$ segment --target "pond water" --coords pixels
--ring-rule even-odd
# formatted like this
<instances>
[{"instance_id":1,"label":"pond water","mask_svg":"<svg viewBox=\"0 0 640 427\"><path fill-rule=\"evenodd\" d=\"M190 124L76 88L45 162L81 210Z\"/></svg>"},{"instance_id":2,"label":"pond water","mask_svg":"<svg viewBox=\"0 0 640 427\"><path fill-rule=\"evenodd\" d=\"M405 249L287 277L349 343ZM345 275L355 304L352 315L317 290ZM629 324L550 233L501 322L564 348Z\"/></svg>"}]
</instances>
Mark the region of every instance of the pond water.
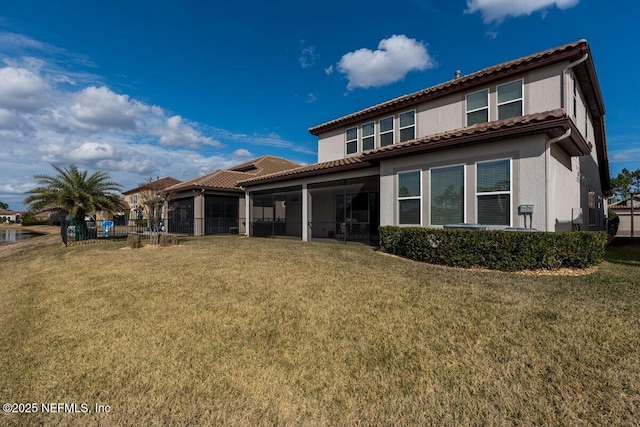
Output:
<instances>
[{"instance_id":1,"label":"pond water","mask_svg":"<svg viewBox=\"0 0 640 427\"><path fill-rule=\"evenodd\" d=\"M11 244L20 241L25 240L42 235L41 233L36 233L31 231L18 229L0 229L0 245Z\"/></svg>"}]
</instances>

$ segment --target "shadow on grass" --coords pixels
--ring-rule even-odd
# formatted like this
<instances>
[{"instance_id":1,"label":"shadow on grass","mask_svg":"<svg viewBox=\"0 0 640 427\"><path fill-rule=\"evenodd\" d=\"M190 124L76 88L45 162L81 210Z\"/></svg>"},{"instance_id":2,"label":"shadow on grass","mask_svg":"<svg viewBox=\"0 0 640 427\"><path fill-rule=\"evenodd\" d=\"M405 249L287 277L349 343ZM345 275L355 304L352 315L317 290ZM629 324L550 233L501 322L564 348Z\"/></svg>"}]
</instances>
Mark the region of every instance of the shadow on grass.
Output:
<instances>
[{"instance_id":1,"label":"shadow on grass","mask_svg":"<svg viewBox=\"0 0 640 427\"><path fill-rule=\"evenodd\" d=\"M615 238L607 248L605 255L605 260L612 263L630 266L633 267L640 267L640 239L620 238Z\"/></svg>"}]
</instances>

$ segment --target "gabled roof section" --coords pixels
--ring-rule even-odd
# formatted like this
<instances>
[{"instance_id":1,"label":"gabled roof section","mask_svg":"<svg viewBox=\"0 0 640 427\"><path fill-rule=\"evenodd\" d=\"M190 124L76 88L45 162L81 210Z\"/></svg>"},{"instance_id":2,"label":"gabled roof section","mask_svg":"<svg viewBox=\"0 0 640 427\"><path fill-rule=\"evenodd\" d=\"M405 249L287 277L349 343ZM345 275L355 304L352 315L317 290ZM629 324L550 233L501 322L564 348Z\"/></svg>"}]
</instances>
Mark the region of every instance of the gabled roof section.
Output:
<instances>
[{"instance_id":1,"label":"gabled roof section","mask_svg":"<svg viewBox=\"0 0 640 427\"><path fill-rule=\"evenodd\" d=\"M123 192L124 195L132 194L137 193L144 190L151 190L156 191L163 190L169 187L177 184L182 182L172 177L166 177L151 182L142 184L137 187Z\"/></svg>"},{"instance_id":2,"label":"gabled roof section","mask_svg":"<svg viewBox=\"0 0 640 427\"><path fill-rule=\"evenodd\" d=\"M361 155L326 162L313 164L289 170L267 175L244 180L238 182L238 186L245 186L261 184L299 178L326 174L369 167L374 166L374 164L363 160Z\"/></svg>"},{"instance_id":3,"label":"gabled roof section","mask_svg":"<svg viewBox=\"0 0 640 427\"><path fill-rule=\"evenodd\" d=\"M590 49L585 39L493 66L465 76L410 94L399 97L313 127L309 129L310 134L317 135L344 126L352 124L403 108L407 108L413 106L461 91L466 91L478 86L484 85L491 81L504 78L563 61L572 61L582 58L585 54L589 54L587 61L577 66L575 70L593 114L599 116L604 114L604 106L590 53Z\"/></svg>"},{"instance_id":4,"label":"gabled roof section","mask_svg":"<svg viewBox=\"0 0 640 427\"><path fill-rule=\"evenodd\" d=\"M244 192L236 185L238 181L245 180L265 175L278 173L300 167L300 164L278 157L266 155L261 157L251 160L224 170L218 170L213 172L173 186L167 189L167 191L174 192L179 192L197 189L203 190L214 190L240 193Z\"/></svg>"}]
</instances>

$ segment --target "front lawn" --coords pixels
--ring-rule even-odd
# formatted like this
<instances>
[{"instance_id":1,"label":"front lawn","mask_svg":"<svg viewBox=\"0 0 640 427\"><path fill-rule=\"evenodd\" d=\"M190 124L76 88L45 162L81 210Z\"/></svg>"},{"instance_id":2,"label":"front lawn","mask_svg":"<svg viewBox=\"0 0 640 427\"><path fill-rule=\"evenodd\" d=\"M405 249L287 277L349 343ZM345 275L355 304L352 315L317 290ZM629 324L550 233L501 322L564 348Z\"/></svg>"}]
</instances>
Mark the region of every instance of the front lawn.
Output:
<instances>
[{"instance_id":1,"label":"front lawn","mask_svg":"<svg viewBox=\"0 0 640 427\"><path fill-rule=\"evenodd\" d=\"M640 420L640 246L618 245L609 249L606 260L593 274L572 276L543 276L455 269L418 263L383 254L364 246L234 237L213 237L188 240L178 247L123 249L124 242L60 247L0 260L0 397L2 402L37 403L38 414L0 414L0 424L14 425L482 425L632 425ZM42 413L42 403L77 403L78 414L70 406L57 413ZM95 404L108 405L109 413L95 413Z\"/></svg>"}]
</instances>

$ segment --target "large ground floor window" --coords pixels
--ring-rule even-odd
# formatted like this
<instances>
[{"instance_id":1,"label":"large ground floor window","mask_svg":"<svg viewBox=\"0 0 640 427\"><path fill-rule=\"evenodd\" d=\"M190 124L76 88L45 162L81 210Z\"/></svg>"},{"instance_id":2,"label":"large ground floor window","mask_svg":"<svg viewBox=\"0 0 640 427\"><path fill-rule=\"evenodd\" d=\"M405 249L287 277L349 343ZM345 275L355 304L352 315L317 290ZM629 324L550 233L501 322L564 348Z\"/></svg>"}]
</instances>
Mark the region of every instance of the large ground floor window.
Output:
<instances>
[{"instance_id":1,"label":"large ground floor window","mask_svg":"<svg viewBox=\"0 0 640 427\"><path fill-rule=\"evenodd\" d=\"M421 195L421 191L422 183L420 170L403 172L398 173L398 221L400 225L421 225L421 206L422 202Z\"/></svg>"},{"instance_id":2,"label":"large ground floor window","mask_svg":"<svg viewBox=\"0 0 640 427\"><path fill-rule=\"evenodd\" d=\"M453 166L430 169L430 225L441 225L463 223L465 219L464 211L465 207L464 198L464 179L465 175L464 170L464 165L457 165Z\"/></svg>"},{"instance_id":3,"label":"large ground floor window","mask_svg":"<svg viewBox=\"0 0 640 427\"><path fill-rule=\"evenodd\" d=\"M502 159L502 160L482 162L476 163L476 186L477 208L477 222L481 224L511 226L511 159Z\"/></svg>"}]
</instances>

